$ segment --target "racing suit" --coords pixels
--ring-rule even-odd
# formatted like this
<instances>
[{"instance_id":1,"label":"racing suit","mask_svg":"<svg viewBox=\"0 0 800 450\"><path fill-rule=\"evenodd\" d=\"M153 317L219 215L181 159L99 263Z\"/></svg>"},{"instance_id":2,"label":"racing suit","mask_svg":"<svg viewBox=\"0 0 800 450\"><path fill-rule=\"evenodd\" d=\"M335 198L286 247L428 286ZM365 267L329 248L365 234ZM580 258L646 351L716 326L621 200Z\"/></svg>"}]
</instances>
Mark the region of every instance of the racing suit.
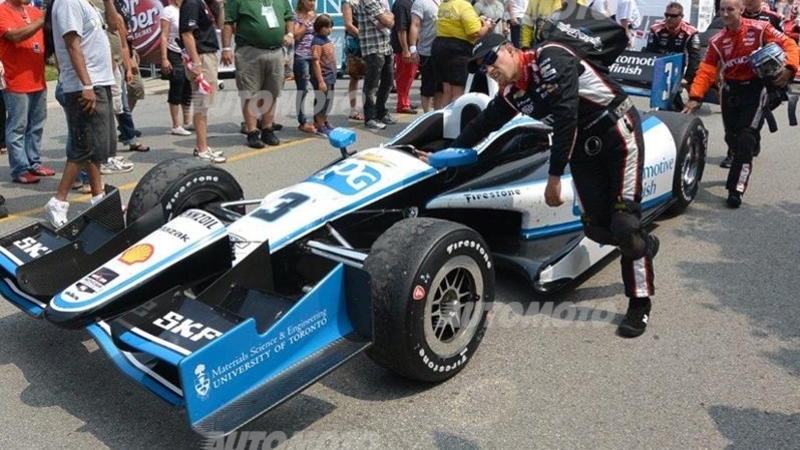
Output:
<instances>
[{"instance_id":1,"label":"racing suit","mask_svg":"<svg viewBox=\"0 0 800 450\"><path fill-rule=\"evenodd\" d=\"M690 92L690 99L699 102L715 80L718 64L722 67L721 75L724 82L721 98L721 109L726 142L734 157L726 183L729 192L743 194L747 187L752 170L753 153L759 144L760 131L764 115L767 111L767 84L770 80L761 80L752 69L749 56L754 51L768 43L775 42L782 47L786 55L786 67L795 72L798 66L798 52L796 43L767 22L748 19L742 19L741 25L735 32L725 28L710 39L708 51L700 65Z\"/></svg>"},{"instance_id":2,"label":"racing suit","mask_svg":"<svg viewBox=\"0 0 800 450\"><path fill-rule=\"evenodd\" d=\"M664 54L684 54L685 69L683 79L686 80L687 85L691 85L698 67L701 59L699 34L697 29L685 22L681 21L680 25L676 31L670 31L663 21L651 26L645 51ZM673 110L680 111L683 109L683 102L679 91L673 100Z\"/></svg>"},{"instance_id":3,"label":"racing suit","mask_svg":"<svg viewBox=\"0 0 800 450\"><path fill-rule=\"evenodd\" d=\"M617 83L561 44L547 43L540 47L519 53L519 63L523 74L517 83L506 85L481 113L469 123L450 146L455 147L472 147L521 112L552 126L553 130L549 174L561 177L568 163L583 210L582 220L586 237L600 243L619 246L622 254L621 264L626 296L633 298L648 297L654 293L652 260L658 243L641 226L642 179L644 154L644 143L639 113Z\"/></svg>"}]
</instances>

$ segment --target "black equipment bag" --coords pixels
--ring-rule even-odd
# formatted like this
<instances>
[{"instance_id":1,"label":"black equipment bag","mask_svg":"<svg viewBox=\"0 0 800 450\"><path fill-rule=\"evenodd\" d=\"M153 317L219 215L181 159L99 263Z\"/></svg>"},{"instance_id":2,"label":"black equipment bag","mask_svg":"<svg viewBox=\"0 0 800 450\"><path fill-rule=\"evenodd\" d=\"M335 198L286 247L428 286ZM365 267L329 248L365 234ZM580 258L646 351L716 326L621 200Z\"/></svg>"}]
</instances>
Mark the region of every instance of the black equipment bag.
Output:
<instances>
[{"instance_id":1,"label":"black equipment bag","mask_svg":"<svg viewBox=\"0 0 800 450\"><path fill-rule=\"evenodd\" d=\"M549 43L559 43L572 49L581 57L594 66L607 72L610 67L628 46L629 41L627 31L620 25L601 13L570 1L566 7L550 16L542 32L543 41L541 45Z\"/></svg>"}]
</instances>

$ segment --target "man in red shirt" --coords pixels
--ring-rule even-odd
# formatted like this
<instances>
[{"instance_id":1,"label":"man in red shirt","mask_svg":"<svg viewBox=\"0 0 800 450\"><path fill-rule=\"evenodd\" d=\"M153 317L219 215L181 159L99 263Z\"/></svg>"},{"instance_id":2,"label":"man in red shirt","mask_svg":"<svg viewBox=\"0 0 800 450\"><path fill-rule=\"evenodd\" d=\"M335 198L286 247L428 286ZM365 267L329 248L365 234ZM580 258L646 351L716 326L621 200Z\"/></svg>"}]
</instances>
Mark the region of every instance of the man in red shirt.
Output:
<instances>
[{"instance_id":1,"label":"man in red shirt","mask_svg":"<svg viewBox=\"0 0 800 450\"><path fill-rule=\"evenodd\" d=\"M12 180L18 183L28 184L38 182L40 176L51 176L55 174L54 170L42 164L40 156L43 129L46 116L46 92L43 25L45 16L40 10L30 5L30 0L6 0L0 7L0 60L4 62L6 87L3 93L8 115L6 126L6 137Z\"/></svg>"},{"instance_id":2,"label":"man in red shirt","mask_svg":"<svg viewBox=\"0 0 800 450\"><path fill-rule=\"evenodd\" d=\"M691 86L689 100L683 112L690 113L697 109L705 93L713 85L719 66L724 84L721 99L721 107L726 143L734 154L726 185L728 191L727 206L738 209L742 202L742 196L747 188L752 168L753 154L758 145L764 115L767 111L767 88L772 86L783 87L792 79L798 67L798 52L796 43L768 22L743 18L744 7L741 0L721 0L720 11L725 27L710 39L708 50ZM751 66L750 53L773 41L779 44L785 52L785 66L772 80L759 78Z\"/></svg>"}]
</instances>

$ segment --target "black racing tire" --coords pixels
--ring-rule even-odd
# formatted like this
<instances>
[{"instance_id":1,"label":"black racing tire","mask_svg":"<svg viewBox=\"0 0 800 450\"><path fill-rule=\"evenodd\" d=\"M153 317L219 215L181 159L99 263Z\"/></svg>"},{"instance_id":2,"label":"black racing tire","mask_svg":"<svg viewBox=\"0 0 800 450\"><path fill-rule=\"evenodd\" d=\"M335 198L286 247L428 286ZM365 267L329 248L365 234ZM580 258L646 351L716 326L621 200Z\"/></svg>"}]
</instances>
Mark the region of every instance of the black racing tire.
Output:
<instances>
[{"instance_id":1,"label":"black racing tire","mask_svg":"<svg viewBox=\"0 0 800 450\"><path fill-rule=\"evenodd\" d=\"M704 170L707 147L708 133L700 118L675 112L663 111L655 111L651 113L668 126L671 131L677 147L672 191L674 201L667 211L668 215L677 215L683 213L693 201L697 195Z\"/></svg>"},{"instance_id":2,"label":"black racing tire","mask_svg":"<svg viewBox=\"0 0 800 450\"><path fill-rule=\"evenodd\" d=\"M197 159L184 157L166 160L151 168L138 182L131 195L126 213L127 223L131 224L155 206L161 205L166 222L188 209L195 208L203 209L204 205L213 202L242 200L244 190L230 173L218 167Z\"/></svg>"},{"instance_id":3,"label":"black racing tire","mask_svg":"<svg viewBox=\"0 0 800 450\"><path fill-rule=\"evenodd\" d=\"M485 333L487 317L495 291L494 261L484 240L477 232L465 226L444 220L425 218L411 218L396 223L376 240L365 262L365 267L372 279L373 344L367 351L368 356L380 365L394 373L411 379L429 382L444 381L462 370L477 349Z\"/></svg>"}]
</instances>

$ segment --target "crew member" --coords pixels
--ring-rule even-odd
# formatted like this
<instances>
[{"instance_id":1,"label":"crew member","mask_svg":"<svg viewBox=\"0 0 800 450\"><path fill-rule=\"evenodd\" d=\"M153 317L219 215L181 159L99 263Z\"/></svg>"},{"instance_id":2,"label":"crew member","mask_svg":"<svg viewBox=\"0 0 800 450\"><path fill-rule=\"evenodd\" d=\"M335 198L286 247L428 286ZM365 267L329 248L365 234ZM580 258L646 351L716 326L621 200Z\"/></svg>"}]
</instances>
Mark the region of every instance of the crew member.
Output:
<instances>
[{"instance_id":1,"label":"crew member","mask_svg":"<svg viewBox=\"0 0 800 450\"><path fill-rule=\"evenodd\" d=\"M767 93L768 83L782 88L793 78L798 66L797 44L767 22L743 18L744 6L742 0L722 0L720 10L725 27L710 39L709 48L699 68L690 90L690 99L684 109L685 113L695 112L705 93L714 82L719 66L724 84L721 99L721 109L725 134L725 141L733 157L726 184L728 192L727 205L736 209L742 204L742 197L747 188L752 169L753 154L759 144L761 127L767 110ZM779 44L785 52L785 66L773 80L764 80L758 77L750 62L750 53L771 42Z\"/></svg>"},{"instance_id":2,"label":"crew member","mask_svg":"<svg viewBox=\"0 0 800 450\"><path fill-rule=\"evenodd\" d=\"M666 7L663 20L651 26L645 51L664 54L685 54L685 70L681 82L681 90L691 85L701 59L700 50L700 43L698 30L683 20L683 6L678 2L671 2ZM684 105L679 91L675 96L672 103L673 110L682 111Z\"/></svg>"},{"instance_id":3,"label":"crew member","mask_svg":"<svg viewBox=\"0 0 800 450\"><path fill-rule=\"evenodd\" d=\"M640 115L620 86L603 71L576 55L573 50L562 44L546 42L537 48L525 51L516 48L502 36L489 33L474 46L469 66L471 72L484 71L502 87L501 91L478 116L469 123L450 146L455 147L472 147L521 112L551 125L553 129L549 174L545 190L545 202L552 207L562 206L561 179L568 163L584 212L582 220L586 237L600 243L619 246L622 256L622 275L629 304L626 315L619 328L619 333L626 337L637 337L645 331L651 309L651 296L654 292L652 260L658 249L658 240L643 229L640 219L641 211L644 147Z\"/></svg>"}]
</instances>

